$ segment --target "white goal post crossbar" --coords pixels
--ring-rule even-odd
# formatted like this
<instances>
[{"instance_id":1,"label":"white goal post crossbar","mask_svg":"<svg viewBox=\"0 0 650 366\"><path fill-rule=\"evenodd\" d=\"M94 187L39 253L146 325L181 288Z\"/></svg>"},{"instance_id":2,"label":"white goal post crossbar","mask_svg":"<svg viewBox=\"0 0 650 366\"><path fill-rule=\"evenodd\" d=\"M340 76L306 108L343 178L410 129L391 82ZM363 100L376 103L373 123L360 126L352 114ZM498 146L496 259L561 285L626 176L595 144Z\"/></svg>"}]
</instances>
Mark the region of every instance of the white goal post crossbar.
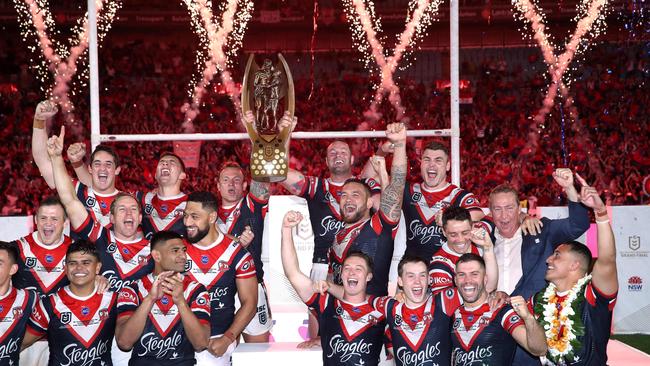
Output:
<instances>
[{"instance_id":1,"label":"white goal post crossbar","mask_svg":"<svg viewBox=\"0 0 650 366\"><path fill-rule=\"evenodd\" d=\"M88 0L89 32L89 72L91 132L91 144L93 149L102 142L168 141L211 140L246 140L250 137L245 133L214 133L182 134L135 134L131 135L119 134L100 134L99 91L97 41L97 20L95 11L96 7L94 0ZM459 50L458 27L458 0L451 0L450 7L450 89L451 129L429 130L411 130L406 133L411 137L451 137L451 182L460 187L460 156L459 101ZM302 132L292 132L292 139L334 139L357 138L381 138L385 136L385 131L340 131Z\"/></svg>"}]
</instances>

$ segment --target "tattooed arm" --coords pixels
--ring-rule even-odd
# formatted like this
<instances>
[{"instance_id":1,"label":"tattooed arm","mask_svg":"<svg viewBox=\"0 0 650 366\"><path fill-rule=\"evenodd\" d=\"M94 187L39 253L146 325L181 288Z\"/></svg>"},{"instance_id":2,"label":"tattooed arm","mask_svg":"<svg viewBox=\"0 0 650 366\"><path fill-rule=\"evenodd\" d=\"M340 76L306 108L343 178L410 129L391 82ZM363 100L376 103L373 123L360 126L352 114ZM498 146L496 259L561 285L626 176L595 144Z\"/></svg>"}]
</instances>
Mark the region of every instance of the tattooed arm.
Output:
<instances>
[{"instance_id":1,"label":"tattooed arm","mask_svg":"<svg viewBox=\"0 0 650 366\"><path fill-rule=\"evenodd\" d=\"M393 161L392 161L390 182L386 187L382 187L380 209L387 218L395 222L400 219L402 202L406 179L407 167L406 144L406 126L402 123L394 123L387 126L386 135L388 139L394 146Z\"/></svg>"},{"instance_id":2,"label":"tattooed arm","mask_svg":"<svg viewBox=\"0 0 650 366\"><path fill-rule=\"evenodd\" d=\"M295 195L299 195L302 193L304 185L306 184L305 177L303 174L293 169L289 169L287 179L281 183L289 192Z\"/></svg>"},{"instance_id":3,"label":"tattooed arm","mask_svg":"<svg viewBox=\"0 0 650 366\"><path fill-rule=\"evenodd\" d=\"M268 201L270 196L270 184L253 180L252 179L250 187L250 193L256 198L261 201Z\"/></svg>"}]
</instances>

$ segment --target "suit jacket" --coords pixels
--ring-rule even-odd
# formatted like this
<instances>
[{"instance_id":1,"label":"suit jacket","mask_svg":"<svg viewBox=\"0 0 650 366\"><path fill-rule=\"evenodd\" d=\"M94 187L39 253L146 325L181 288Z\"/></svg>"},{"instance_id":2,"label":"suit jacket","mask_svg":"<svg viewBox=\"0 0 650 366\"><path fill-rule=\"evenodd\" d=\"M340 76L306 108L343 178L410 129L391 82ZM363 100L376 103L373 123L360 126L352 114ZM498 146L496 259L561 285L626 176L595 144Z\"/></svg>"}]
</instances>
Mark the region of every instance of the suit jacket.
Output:
<instances>
[{"instance_id":1,"label":"suit jacket","mask_svg":"<svg viewBox=\"0 0 650 366\"><path fill-rule=\"evenodd\" d=\"M552 220L547 218L542 218L543 226L540 235L523 235L521 252L522 264L522 276L511 295L521 295L525 299L529 299L546 286L545 273L547 267L546 260L553 252L557 246L565 242L577 239L589 228L590 222L587 208L580 203L568 201L569 214L568 218ZM540 365L538 358L532 356L518 346L513 364L518 366L527 365Z\"/></svg>"}]
</instances>

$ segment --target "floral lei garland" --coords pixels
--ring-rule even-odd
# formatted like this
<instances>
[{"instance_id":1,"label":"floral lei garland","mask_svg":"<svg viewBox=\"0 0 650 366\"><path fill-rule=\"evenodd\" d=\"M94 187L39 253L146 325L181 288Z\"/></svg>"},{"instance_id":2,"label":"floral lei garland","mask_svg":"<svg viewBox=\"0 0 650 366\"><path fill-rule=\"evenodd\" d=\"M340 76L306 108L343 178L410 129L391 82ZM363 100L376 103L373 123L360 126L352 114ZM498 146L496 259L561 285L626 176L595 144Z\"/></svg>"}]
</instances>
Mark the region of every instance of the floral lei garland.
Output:
<instances>
[{"instance_id":1,"label":"floral lei garland","mask_svg":"<svg viewBox=\"0 0 650 366\"><path fill-rule=\"evenodd\" d=\"M547 286L545 290L538 293L535 298L535 303L534 310L536 315L541 315L540 323L544 328L548 346L547 358L556 364L563 364L576 361L576 356L574 351L580 349L582 345L578 338L584 335L585 331L582 319L582 304L584 300L584 286L591 280L591 275L586 275L579 280L569 291L569 292L561 303L556 293L556 286L551 283ZM562 307L558 312L559 305Z\"/></svg>"}]
</instances>

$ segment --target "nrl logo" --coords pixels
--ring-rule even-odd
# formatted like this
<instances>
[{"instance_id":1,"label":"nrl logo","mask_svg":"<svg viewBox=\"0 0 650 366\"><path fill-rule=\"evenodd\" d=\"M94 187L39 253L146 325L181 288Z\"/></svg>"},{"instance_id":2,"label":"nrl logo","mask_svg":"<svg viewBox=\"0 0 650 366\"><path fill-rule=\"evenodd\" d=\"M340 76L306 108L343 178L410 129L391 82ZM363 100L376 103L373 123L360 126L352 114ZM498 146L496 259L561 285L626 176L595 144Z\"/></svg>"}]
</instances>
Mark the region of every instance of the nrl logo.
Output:
<instances>
[{"instance_id":1,"label":"nrl logo","mask_svg":"<svg viewBox=\"0 0 650 366\"><path fill-rule=\"evenodd\" d=\"M415 202L421 201L420 200L422 196L423 195L419 192L415 192L412 196L412 200Z\"/></svg>"},{"instance_id":2,"label":"nrl logo","mask_svg":"<svg viewBox=\"0 0 650 366\"><path fill-rule=\"evenodd\" d=\"M93 197L87 197L85 202L87 207L94 207L96 203L96 199Z\"/></svg>"},{"instance_id":3,"label":"nrl logo","mask_svg":"<svg viewBox=\"0 0 650 366\"><path fill-rule=\"evenodd\" d=\"M153 206L150 204L146 204L145 208L144 210L146 215L150 215L151 214L153 210Z\"/></svg>"},{"instance_id":4,"label":"nrl logo","mask_svg":"<svg viewBox=\"0 0 650 366\"><path fill-rule=\"evenodd\" d=\"M36 258L34 257L27 257L25 261L25 266L28 268L33 268L36 266L37 262Z\"/></svg>"},{"instance_id":5,"label":"nrl logo","mask_svg":"<svg viewBox=\"0 0 650 366\"><path fill-rule=\"evenodd\" d=\"M111 254L116 252L117 248L116 244L115 242L111 242L107 247L106 251L108 252L106 253L111 253Z\"/></svg>"},{"instance_id":6,"label":"nrl logo","mask_svg":"<svg viewBox=\"0 0 650 366\"><path fill-rule=\"evenodd\" d=\"M62 312L60 318L61 323L65 325L65 324L69 324L71 320L71 313L69 312Z\"/></svg>"},{"instance_id":7,"label":"nrl logo","mask_svg":"<svg viewBox=\"0 0 650 366\"><path fill-rule=\"evenodd\" d=\"M630 236L629 239L629 248L634 251L638 250L640 247L641 246L640 241L640 237L635 235L636 236Z\"/></svg>"},{"instance_id":8,"label":"nrl logo","mask_svg":"<svg viewBox=\"0 0 650 366\"><path fill-rule=\"evenodd\" d=\"M184 269L185 272L190 271L192 268L192 261L190 260L186 260L185 266Z\"/></svg>"}]
</instances>

